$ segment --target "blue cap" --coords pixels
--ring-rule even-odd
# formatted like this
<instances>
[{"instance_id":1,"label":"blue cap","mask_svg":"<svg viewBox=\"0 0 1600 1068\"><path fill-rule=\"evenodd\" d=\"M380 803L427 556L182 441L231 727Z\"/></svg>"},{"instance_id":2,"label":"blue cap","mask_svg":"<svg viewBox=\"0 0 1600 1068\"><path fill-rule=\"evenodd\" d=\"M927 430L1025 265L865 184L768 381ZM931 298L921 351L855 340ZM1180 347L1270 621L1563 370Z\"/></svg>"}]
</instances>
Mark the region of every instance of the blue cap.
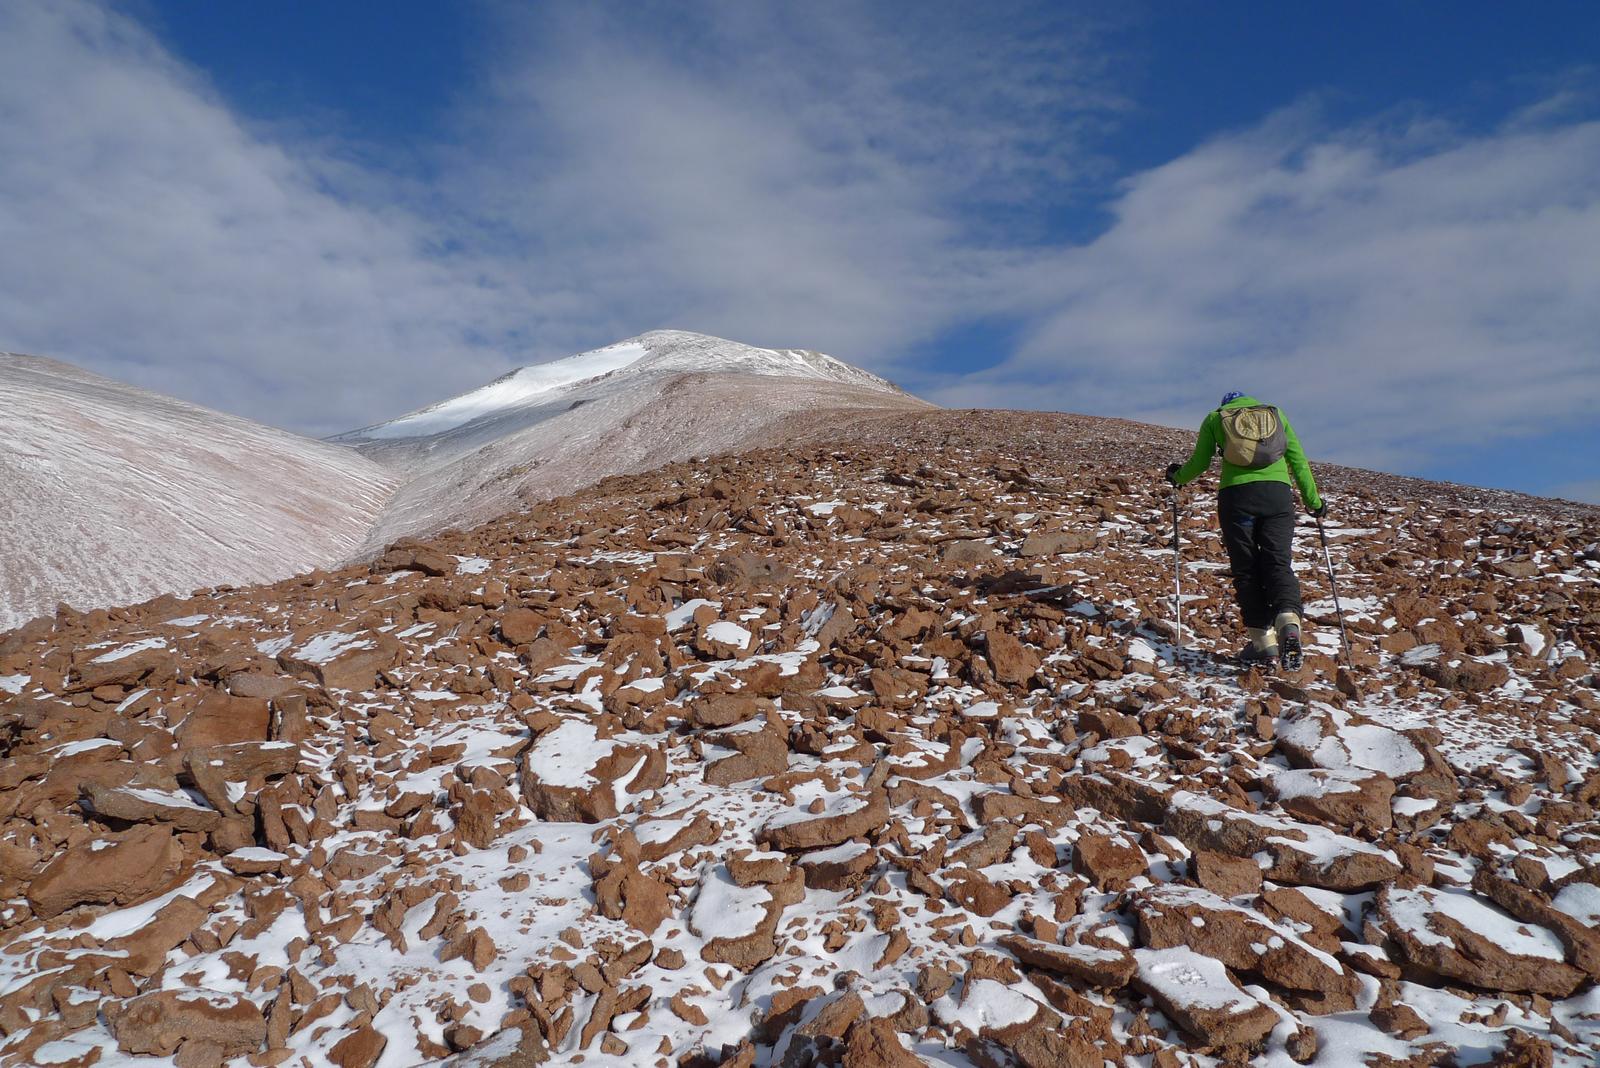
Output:
<instances>
[{"instance_id":1,"label":"blue cap","mask_svg":"<svg viewBox=\"0 0 1600 1068\"><path fill-rule=\"evenodd\" d=\"M1239 391L1229 391L1223 396L1219 406L1224 406L1235 400L1243 398L1245 394Z\"/></svg>"}]
</instances>

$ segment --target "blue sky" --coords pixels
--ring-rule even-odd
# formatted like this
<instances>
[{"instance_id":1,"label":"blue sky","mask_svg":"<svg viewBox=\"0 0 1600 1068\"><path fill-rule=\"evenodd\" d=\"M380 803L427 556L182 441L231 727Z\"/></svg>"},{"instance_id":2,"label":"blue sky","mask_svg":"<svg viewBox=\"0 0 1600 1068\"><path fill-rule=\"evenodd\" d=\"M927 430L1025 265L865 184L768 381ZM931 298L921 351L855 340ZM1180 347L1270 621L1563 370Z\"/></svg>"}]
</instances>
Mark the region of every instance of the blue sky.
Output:
<instances>
[{"instance_id":1,"label":"blue sky","mask_svg":"<svg viewBox=\"0 0 1600 1068\"><path fill-rule=\"evenodd\" d=\"M1600 501L1600 55L1600 4L1403 4L578 4L288 3L266 5L22 0L0 11L0 238L0 348L51 354L139 384L313 434L359 426L479 384L505 370L666 325L834 353L945 404L1054 408L1192 426L1225 389L1242 388L1284 404L1315 458Z\"/></svg>"}]
</instances>

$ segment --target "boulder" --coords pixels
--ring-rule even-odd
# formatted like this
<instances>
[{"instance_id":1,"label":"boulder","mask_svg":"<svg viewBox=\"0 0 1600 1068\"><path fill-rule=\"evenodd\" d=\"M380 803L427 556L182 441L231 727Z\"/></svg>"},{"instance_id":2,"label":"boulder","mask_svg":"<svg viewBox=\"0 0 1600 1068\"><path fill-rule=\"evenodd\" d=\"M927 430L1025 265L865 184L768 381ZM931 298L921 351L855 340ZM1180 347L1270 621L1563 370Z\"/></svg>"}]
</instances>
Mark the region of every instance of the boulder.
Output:
<instances>
[{"instance_id":1,"label":"boulder","mask_svg":"<svg viewBox=\"0 0 1600 1068\"><path fill-rule=\"evenodd\" d=\"M596 823L614 817L644 793L661 787L666 782L666 759L660 747L599 738L595 725L587 721L568 719L544 733L524 752L522 767L522 787L525 800L541 819L556 822Z\"/></svg>"},{"instance_id":2,"label":"boulder","mask_svg":"<svg viewBox=\"0 0 1600 1068\"><path fill-rule=\"evenodd\" d=\"M858 1017L847 1033L841 1068L923 1068L924 1062L903 1046L894 1028L887 1020L864 1015Z\"/></svg>"},{"instance_id":3,"label":"boulder","mask_svg":"<svg viewBox=\"0 0 1600 1068\"><path fill-rule=\"evenodd\" d=\"M1095 548L1097 540L1093 531L1036 531L1029 534L1022 543L1019 553L1023 558L1034 558L1065 553L1075 553L1089 551Z\"/></svg>"},{"instance_id":4,"label":"boulder","mask_svg":"<svg viewBox=\"0 0 1600 1068\"><path fill-rule=\"evenodd\" d=\"M1153 998L1159 1010L1206 1046L1247 1045L1260 1041L1279 1023L1279 1015L1272 1007L1240 989L1221 962L1184 947L1136 950L1136 984Z\"/></svg>"},{"instance_id":5,"label":"boulder","mask_svg":"<svg viewBox=\"0 0 1600 1068\"><path fill-rule=\"evenodd\" d=\"M833 806L823 814L809 819L794 819L786 814L774 819L757 834L757 842L769 848L790 852L814 850L843 843L853 838L877 831L888 823L890 812L887 796L880 790L871 790L866 797L851 796Z\"/></svg>"},{"instance_id":6,"label":"boulder","mask_svg":"<svg viewBox=\"0 0 1600 1068\"><path fill-rule=\"evenodd\" d=\"M157 991L132 998L107 1015L112 1032L121 1051L169 1057L190 1043L207 1045L217 1050L224 1059L258 1051L266 1037L266 1020L261 1010L250 1000L237 994L200 989Z\"/></svg>"},{"instance_id":7,"label":"boulder","mask_svg":"<svg viewBox=\"0 0 1600 1068\"><path fill-rule=\"evenodd\" d=\"M1111 943L1063 945L1017 934L1001 936L999 944L1025 964L1068 977L1089 986L1107 990L1119 990L1130 981L1135 970L1135 960L1129 948Z\"/></svg>"},{"instance_id":8,"label":"boulder","mask_svg":"<svg viewBox=\"0 0 1600 1068\"><path fill-rule=\"evenodd\" d=\"M362 692L375 689L378 672L393 666L399 659L403 649L396 640L385 634L332 631L319 634L292 649L279 654L278 663L283 670L295 676L315 681L326 688Z\"/></svg>"},{"instance_id":9,"label":"boulder","mask_svg":"<svg viewBox=\"0 0 1600 1068\"><path fill-rule=\"evenodd\" d=\"M1107 835L1086 833L1080 835L1074 847L1073 868L1093 881L1097 886L1109 891L1123 890L1132 879L1145 874L1148 869L1148 860L1138 846Z\"/></svg>"},{"instance_id":10,"label":"boulder","mask_svg":"<svg viewBox=\"0 0 1600 1068\"><path fill-rule=\"evenodd\" d=\"M770 777L787 771L789 752L787 734L774 719L760 725L760 729L737 728L710 735L707 741L735 750L734 754L705 764L703 780L711 785L726 786L749 779Z\"/></svg>"},{"instance_id":11,"label":"boulder","mask_svg":"<svg viewBox=\"0 0 1600 1068\"><path fill-rule=\"evenodd\" d=\"M1395 791L1394 781L1381 773L1356 769L1318 769L1284 771L1270 778L1267 785L1272 796L1286 812L1295 817L1346 830L1360 828L1370 832L1382 832L1393 825L1392 801Z\"/></svg>"},{"instance_id":12,"label":"boulder","mask_svg":"<svg viewBox=\"0 0 1600 1068\"><path fill-rule=\"evenodd\" d=\"M1202 887L1225 898L1256 894L1260 891L1263 881L1260 867L1252 858L1232 856L1208 850L1200 850L1194 854L1192 860L1194 879Z\"/></svg>"},{"instance_id":13,"label":"boulder","mask_svg":"<svg viewBox=\"0 0 1600 1068\"><path fill-rule=\"evenodd\" d=\"M1143 945L1155 950L1184 945L1237 971L1252 971L1277 986L1306 995L1319 995L1324 1011L1346 1011L1354 1007L1358 989L1356 979L1334 957L1303 942L1292 930L1272 923L1251 910L1233 904L1207 890L1167 884L1141 893L1133 902Z\"/></svg>"},{"instance_id":14,"label":"boulder","mask_svg":"<svg viewBox=\"0 0 1600 1068\"><path fill-rule=\"evenodd\" d=\"M722 557L711 568L710 577L722 586L742 585L760 588L767 588L781 586L788 582L794 572L787 565L774 558L748 553L736 553Z\"/></svg>"},{"instance_id":15,"label":"boulder","mask_svg":"<svg viewBox=\"0 0 1600 1068\"><path fill-rule=\"evenodd\" d=\"M803 876L797 869L780 883L739 887L724 866L709 867L702 877L698 894L689 914L689 929L706 940L700 955L707 962L728 964L746 973L778 953L775 935L784 909L802 900L806 894Z\"/></svg>"},{"instance_id":16,"label":"boulder","mask_svg":"<svg viewBox=\"0 0 1600 1068\"><path fill-rule=\"evenodd\" d=\"M64 692L73 693L91 691L103 686L131 687L154 677L170 678L176 672L176 657L161 639L150 639L143 642L136 642L91 657L76 666L75 674Z\"/></svg>"},{"instance_id":17,"label":"boulder","mask_svg":"<svg viewBox=\"0 0 1600 1068\"><path fill-rule=\"evenodd\" d=\"M371 1026L367 1025L355 1029L337 1042L327 1052L328 1059L339 1068L372 1068L383 1054L387 1044L386 1035Z\"/></svg>"},{"instance_id":18,"label":"boulder","mask_svg":"<svg viewBox=\"0 0 1600 1068\"><path fill-rule=\"evenodd\" d=\"M207 747L237 742L266 741L269 737L271 715L268 701L260 698L237 697L219 690L206 691L178 725L174 733L180 748Z\"/></svg>"},{"instance_id":19,"label":"boulder","mask_svg":"<svg viewBox=\"0 0 1600 1068\"><path fill-rule=\"evenodd\" d=\"M1209 796L1189 791L1180 791L1172 795L1163 828L1193 850L1209 850L1239 857L1267 856L1267 864L1262 870L1263 877L1277 882L1343 891L1363 890L1396 879L1403 869L1395 853L1317 826L1239 810Z\"/></svg>"},{"instance_id":20,"label":"boulder","mask_svg":"<svg viewBox=\"0 0 1600 1068\"><path fill-rule=\"evenodd\" d=\"M132 785L113 787L88 782L84 789L84 801L99 819L138 823L167 823L179 831L210 831L222 818L222 814L213 808L199 803L184 792Z\"/></svg>"},{"instance_id":21,"label":"boulder","mask_svg":"<svg viewBox=\"0 0 1600 1068\"><path fill-rule=\"evenodd\" d=\"M527 608L514 607L503 610L499 622L499 629L506 642L514 646L530 645L537 641L545 624L545 617Z\"/></svg>"},{"instance_id":22,"label":"boulder","mask_svg":"<svg viewBox=\"0 0 1600 1068\"><path fill-rule=\"evenodd\" d=\"M36 914L49 918L81 904L105 904L128 905L151 898L173 886L183 870L182 848L168 825L140 825L120 834L97 837L61 852L28 886L26 895Z\"/></svg>"},{"instance_id":23,"label":"boulder","mask_svg":"<svg viewBox=\"0 0 1600 1068\"><path fill-rule=\"evenodd\" d=\"M990 663L996 678L1008 684L1022 686L1029 684L1039 669L1041 662L1039 656L1014 636L1003 630L992 628L987 635L987 650Z\"/></svg>"},{"instance_id":24,"label":"boulder","mask_svg":"<svg viewBox=\"0 0 1600 1068\"><path fill-rule=\"evenodd\" d=\"M985 563L994 559L996 551L987 542L979 540L957 540L946 544L940 555L942 563L953 566L967 566Z\"/></svg>"},{"instance_id":25,"label":"boulder","mask_svg":"<svg viewBox=\"0 0 1600 1068\"><path fill-rule=\"evenodd\" d=\"M1422 971L1490 991L1539 993L1554 998L1568 997L1586 978L1582 971L1565 963L1566 949L1559 935L1539 925L1522 923L1471 893L1390 886L1380 891L1377 901L1379 930L1392 941L1407 964Z\"/></svg>"}]
</instances>

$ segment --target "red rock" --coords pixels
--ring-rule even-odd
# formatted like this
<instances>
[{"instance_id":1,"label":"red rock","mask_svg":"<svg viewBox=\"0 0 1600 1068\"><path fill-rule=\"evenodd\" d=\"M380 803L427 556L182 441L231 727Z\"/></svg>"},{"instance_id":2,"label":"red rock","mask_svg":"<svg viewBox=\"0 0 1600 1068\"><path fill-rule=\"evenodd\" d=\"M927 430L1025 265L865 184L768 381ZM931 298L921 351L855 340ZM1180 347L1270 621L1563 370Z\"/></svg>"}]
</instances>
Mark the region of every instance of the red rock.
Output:
<instances>
[{"instance_id":1,"label":"red rock","mask_svg":"<svg viewBox=\"0 0 1600 1068\"><path fill-rule=\"evenodd\" d=\"M945 564L953 566L965 566L985 563L995 559L995 550L987 542L976 540L957 540L947 544L941 552L940 558Z\"/></svg>"},{"instance_id":2,"label":"red rock","mask_svg":"<svg viewBox=\"0 0 1600 1068\"><path fill-rule=\"evenodd\" d=\"M52 917L81 904L134 904L163 892L176 882L183 868L182 849L167 826L149 825L87 841L60 854L27 887L27 897L35 912L42 917Z\"/></svg>"},{"instance_id":3,"label":"red rock","mask_svg":"<svg viewBox=\"0 0 1600 1068\"><path fill-rule=\"evenodd\" d=\"M849 808L813 819L777 824L770 823L757 834L757 841L768 848L790 852L812 850L839 844L882 828L888 821L890 812L887 797L879 790L874 789L864 798L851 798Z\"/></svg>"},{"instance_id":4,"label":"red rock","mask_svg":"<svg viewBox=\"0 0 1600 1068\"><path fill-rule=\"evenodd\" d=\"M759 730L737 729L710 735L708 741L736 750L734 754L707 764L703 773L704 780L711 785L728 786L738 782L781 774L788 770L789 749L787 735L778 722L773 719Z\"/></svg>"},{"instance_id":5,"label":"red rock","mask_svg":"<svg viewBox=\"0 0 1600 1068\"><path fill-rule=\"evenodd\" d=\"M1085 552L1094 549L1097 543L1095 534L1090 531L1034 531L1025 538L1018 552L1024 559L1067 553Z\"/></svg>"},{"instance_id":6,"label":"red rock","mask_svg":"<svg viewBox=\"0 0 1600 1068\"><path fill-rule=\"evenodd\" d=\"M1073 868L1088 877L1102 889L1113 891L1125 888L1133 878L1146 874L1148 863L1143 851L1136 846L1105 835L1088 833L1080 835L1074 847Z\"/></svg>"},{"instance_id":7,"label":"red rock","mask_svg":"<svg viewBox=\"0 0 1600 1068\"><path fill-rule=\"evenodd\" d=\"M508 608L502 612L499 622L500 633L506 642L514 646L530 645L538 640L545 623L545 617L527 608Z\"/></svg>"},{"instance_id":8,"label":"red rock","mask_svg":"<svg viewBox=\"0 0 1600 1068\"><path fill-rule=\"evenodd\" d=\"M1284 810L1292 816L1342 829L1361 828L1371 832L1387 830L1393 823L1391 803L1396 788L1392 779L1379 773L1357 770L1310 769L1283 772L1268 780L1269 791Z\"/></svg>"},{"instance_id":9,"label":"red rock","mask_svg":"<svg viewBox=\"0 0 1600 1068\"><path fill-rule=\"evenodd\" d=\"M842 1063L843 1068L922 1068L924 1061L905 1049L891 1025L885 1020L862 1015L851 1026L847 1033Z\"/></svg>"},{"instance_id":10,"label":"red rock","mask_svg":"<svg viewBox=\"0 0 1600 1068\"><path fill-rule=\"evenodd\" d=\"M1254 894L1260 891L1263 881L1260 867L1253 859L1246 857L1234 857L1208 850L1199 850L1192 858L1195 881L1204 888L1225 897L1234 897Z\"/></svg>"},{"instance_id":11,"label":"red rock","mask_svg":"<svg viewBox=\"0 0 1600 1068\"><path fill-rule=\"evenodd\" d=\"M617 784L621 780L625 808L627 800L664 785L666 778L666 760L660 748L639 744L621 744L598 739L593 725L576 720L565 720L557 727L542 734L524 754L522 769L523 796L541 819L557 822L599 822L618 815Z\"/></svg>"},{"instance_id":12,"label":"red rock","mask_svg":"<svg viewBox=\"0 0 1600 1068\"><path fill-rule=\"evenodd\" d=\"M90 691L108 685L131 687L156 678L170 678L175 672L176 659L171 650L164 648L146 648L124 654L120 648L106 651L98 651L75 668L75 678L64 690L69 693Z\"/></svg>"},{"instance_id":13,"label":"red rock","mask_svg":"<svg viewBox=\"0 0 1600 1068\"><path fill-rule=\"evenodd\" d=\"M996 677L1003 682L1014 685L1028 685L1040 668L1041 661L1037 654L1012 635L1003 630L992 628L987 634L987 650L990 663Z\"/></svg>"},{"instance_id":14,"label":"red rock","mask_svg":"<svg viewBox=\"0 0 1600 1068\"><path fill-rule=\"evenodd\" d=\"M1441 902L1442 893L1425 887L1410 889L1386 887L1378 894L1379 927L1413 967L1486 990L1538 993L1557 998L1569 996L1585 979L1584 972L1565 963L1564 945L1554 933L1535 925L1519 924L1488 903L1469 895L1453 894L1449 902ZM1451 913L1440 905L1450 904Z\"/></svg>"},{"instance_id":15,"label":"red rock","mask_svg":"<svg viewBox=\"0 0 1600 1068\"><path fill-rule=\"evenodd\" d=\"M329 1049L328 1058L340 1068L371 1068L382 1055L387 1044L387 1037L369 1025L352 1031Z\"/></svg>"},{"instance_id":16,"label":"red rock","mask_svg":"<svg viewBox=\"0 0 1600 1068\"><path fill-rule=\"evenodd\" d=\"M265 699L236 697L219 690L205 692L176 729L175 736L180 748L208 747L230 743L268 740L271 716L269 704Z\"/></svg>"},{"instance_id":17,"label":"red rock","mask_svg":"<svg viewBox=\"0 0 1600 1068\"><path fill-rule=\"evenodd\" d=\"M641 872L636 863L619 859L595 885L596 903L601 914L611 919L621 920L643 934L650 935L673 910L668 888Z\"/></svg>"},{"instance_id":18,"label":"red rock","mask_svg":"<svg viewBox=\"0 0 1600 1068\"><path fill-rule=\"evenodd\" d=\"M1069 977L1089 986L1109 990L1118 990L1130 981L1135 970L1135 961L1131 950L1125 947L1092 945L1066 946L1015 934L1001 936L999 943L1025 964Z\"/></svg>"},{"instance_id":19,"label":"red rock","mask_svg":"<svg viewBox=\"0 0 1600 1068\"><path fill-rule=\"evenodd\" d=\"M716 582L725 586L735 586L742 585L763 588L782 586L792 575L792 570L785 564L773 558L747 553L734 553L719 559L711 570L710 577Z\"/></svg>"},{"instance_id":20,"label":"red rock","mask_svg":"<svg viewBox=\"0 0 1600 1068\"><path fill-rule=\"evenodd\" d=\"M157 991L131 999L107 1014L110 1027L120 1049L131 1053L169 1056L192 1042L215 1047L223 1057L233 1057L258 1050L266 1038L266 1019L256 1004L237 994L195 989Z\"/></svg>"},{"instance_id":21,"label":"red rock","mask_svg":"<svg viewBox=\"0 0 1600 1068\"><path fill-rule=\"evenodd\" d=\"M1354 1008L1358 988L1356 979L1329 956L1312 948L1288 929L1278 927L1252 911L1233 905L1208 891L1167 884L1141 893L1133 903L1143 944L1156 951L1182 945L1237 970L1256 971L1276 986L1319 997L1321 1011L1345 1011Z\"/></svg>"},{"instance_id":22,"label":"red rock","mask_svg":"<svg viewBox=\"0 0 1600 1068\"><path fill-rule=\"evenodd\" d=\"M1148 993L1166 1016L1207 1046L1245 1045L1260 1041L1279 1023L1278 1012L1238 987L1221 963L1182 947L1159 950L1136 950L1138 985Z\"/></svg>"},{"instance_id":23,"label":"red rock","mask_svg":"<svg viewBox=\"0 0 1600 1068\"><path fill-rule=\"evenodd\" d=\"M297 647L279 654L278 663L287 673L316 681L326 688L362 692L374 689L379 672L394 665L403 653L399 643L387 634L335 632L318 635Z\"/></svg>"},{"instance_id":24,"label":"red rock","mask_svg":"<svg viewBox=\"0 0 1600 1068\"><path fill-rule=\"evenodd\" d=\"M188 794L137 786L108 787L90 783L85 786L84 799L98 818L128 822L168 824L180 831L207 831L221 821L223 815L215 810L196 803Z\"/></svg>"}]
</instances>

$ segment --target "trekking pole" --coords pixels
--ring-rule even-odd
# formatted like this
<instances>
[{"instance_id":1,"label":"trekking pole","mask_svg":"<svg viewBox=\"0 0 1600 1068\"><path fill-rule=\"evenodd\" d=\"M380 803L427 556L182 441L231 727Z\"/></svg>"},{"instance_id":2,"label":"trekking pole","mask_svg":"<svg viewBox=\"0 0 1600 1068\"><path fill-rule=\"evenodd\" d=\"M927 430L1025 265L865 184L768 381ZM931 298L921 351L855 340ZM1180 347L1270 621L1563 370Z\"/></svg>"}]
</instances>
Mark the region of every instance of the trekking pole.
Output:
<instances>
[{"instance_id":1,"label":"trekking pole","mask_svg":"<svg viewBox=\"0 0 1600 1068\"><path fill-rule=\"evenodd\" d=\"M1183 647L1183 634L1181 596L1181 578L1180 521L1179 502L1181 491L1180 487L1174 485L1172 507L1174 536L1173 541L1175 565L1175 599L1174 603L1176 619L1176 648L1181 651Z\"/></svg>"},{"instance_id":2,"label":"trekking pole","mask_svg":"<svg viewBox=\"0 0 1600 1068\"><path fill-rule=\"evenodd\" d=\"M1347 669L1350 665L1349 646L1348 637L1337 588L1335 573L1327 538L1321 517L1317 515L1316 520L1329 577L1330 586L1340 627L1342 655Z\"/></svg>"}]
</instances>

